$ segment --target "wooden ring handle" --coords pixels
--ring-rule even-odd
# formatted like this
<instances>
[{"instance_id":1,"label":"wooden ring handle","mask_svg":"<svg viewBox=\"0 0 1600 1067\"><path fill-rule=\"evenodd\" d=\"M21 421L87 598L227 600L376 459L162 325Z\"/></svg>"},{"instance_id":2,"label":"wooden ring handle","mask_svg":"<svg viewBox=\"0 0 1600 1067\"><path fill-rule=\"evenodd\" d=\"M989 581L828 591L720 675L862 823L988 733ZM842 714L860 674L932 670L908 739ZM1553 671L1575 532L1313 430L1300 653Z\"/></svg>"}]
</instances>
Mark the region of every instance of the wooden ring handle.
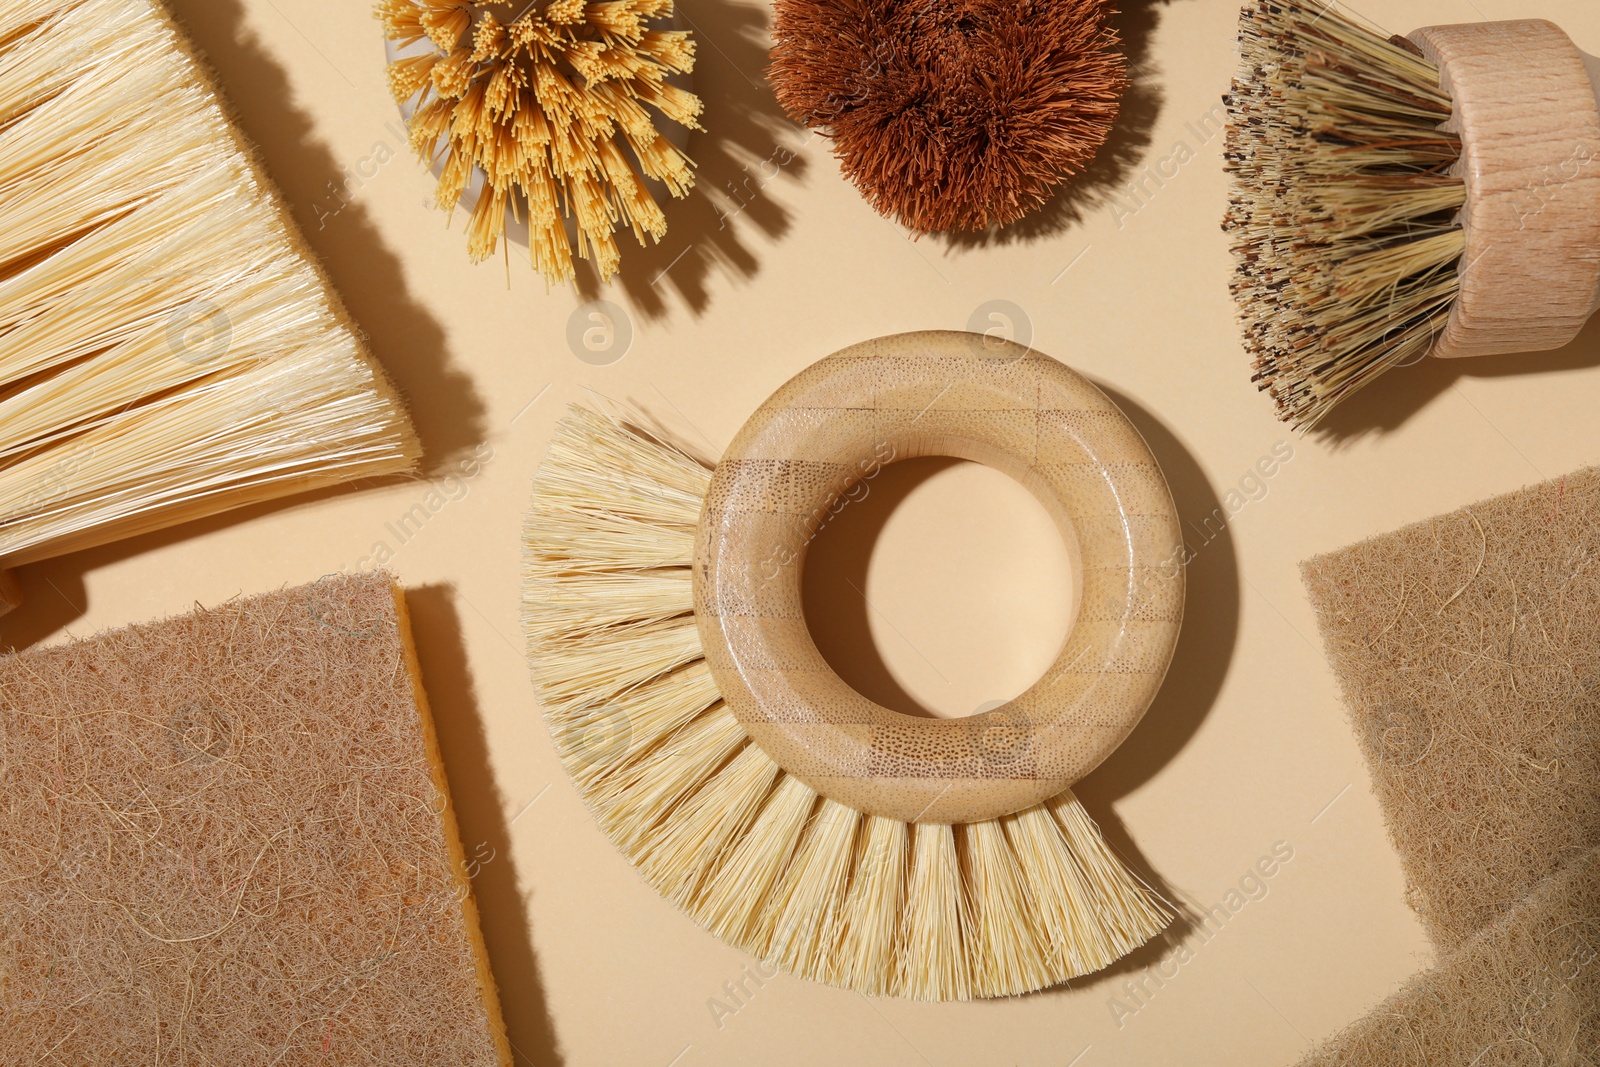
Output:
<instances>
[{"instance_id":1,"label":"wooden ring handle","mask_svg":"<svg viewBox=\"0 0 1600 1067\"><path fill-rule=\"evenodd\" d=\"M1556 26L1540 19L1426 27L1408 36L1441 71L1441 86L1452 97L1453 115L1441 128L1460 134L1463 152L1456 171L1466 183L1467 201L1459 217L1467 243L1459 267L1460 293L1430 354L1449 357L1544 351L1571 343L1600 305L1600 105L1585 54Z\"/></svg>"},{"instance_id":2,"label":"wooden ring handle","mask_svg":"<svg viewBox=\"0 0 1600 1067\"><path fill-rule=\"evenodd\" d=\"M757 743L784 769L822 794L864 812L912 822L973 822L1007 815L1057 795L1099 764L1136 726L1161 684L1177 641L1184 591L1182 538L1170 491L1153 456L1133 425L1102 392L1064 365L1027 348L969 332L922 332L882 338L850 347L811 366L778 390L746 423L715 470L699 524L693 571L696 615L709 666L725 702ZM1034 493L1060 525L1078 576L1074 621L1061 653L1037 684L1001 708L960 720L919 719L883 708L852 690L826 663L809 634L802 607L801 574L806 548L822 521L883 464L936 454L983 462L1014 477Z\"/></svg>"}]
</instances>

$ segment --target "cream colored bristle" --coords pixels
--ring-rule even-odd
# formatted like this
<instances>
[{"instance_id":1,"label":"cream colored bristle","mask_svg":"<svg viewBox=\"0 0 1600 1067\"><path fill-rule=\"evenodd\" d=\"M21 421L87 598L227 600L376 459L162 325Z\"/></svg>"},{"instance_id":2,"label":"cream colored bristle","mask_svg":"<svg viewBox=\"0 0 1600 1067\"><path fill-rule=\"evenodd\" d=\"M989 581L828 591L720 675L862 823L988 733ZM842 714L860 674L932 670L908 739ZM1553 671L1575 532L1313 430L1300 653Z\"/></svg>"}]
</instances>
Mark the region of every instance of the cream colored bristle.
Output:
<instances>
[{"instance_id":1,"label":"cream colored bristle","mask_svg":"<svg viewBox=\"0 0 1600 1067\"><path fill-rule=\"evenodd\" d=\"M859 836L848 898L845 904L836 958L827 981L871 995L887 995L895 991L900 961L898 929L900 923L910 849L910 825L900 820L869 815L864 833Z\"/></svg>"},{"instance_id":2,"label":"cream colored bristle","mask_svg":"<svg viewBox=\"0 0 1600 1067\"><path fill-rule=\"evenodd\" d=\"M683 908L696 897L708 872L716 867L738 836L742 834L759 811L782 772L753 741L673 812L673 818L659 826L659 830L640 848L636 858L642 873L669 899Z\"/></svg>"},{"instance_id":3,"label":"cream colored bristle","mask_svg":"<svg viewBox=\"0 0 1600 1067\"><path fill-rule=\"evenodd\" d=\"M0 562L28 562L332 483L414 469L420 447L394 392L371 359L176 29L153 0L0 0Z\"/></svg>"},{"instance_id":4,"label":"cream colored bristle","mask_svg":"<svg viewBox=\"0 0 1600 1067\"><path fill-rule=\"evenodd\" d=\"M908 996L919 999L967 999L974 995L974 976L966 942L974 935L952 827L938 824L915 824L912 831L912 864L902 913L900 970L895 983Z\"/></svg>"},{"instance_id":5,"label":"cream colored bristle","mask_svg":"<svg viewBox=\"0 0 1600 1067\"><path fill-rule=\"evenodd\" d=\"M848 807L825 798L819 805L796 854L766 902L762 931L757 937L769 940L766 956L791 973L827 974L839 937L857 839L865 817Z\"/></svg>"},{"instance_id":6,"label":"cream colored bristle","mask_svg":"<svg viewBox=\"0 0 1600 1067\"><path fill-rule=\"evenodd\" d=\"M621 258L612 235L622 225L643 245L659 241L666 234L666 217L639 181L640 175L660 179L673 197L685 197L693 183L686 156L654 147L657 135L650 107L665 120L698 130L700 99L664 80L694 68L694 43L684 31L648 27L648 23L672 18L673 4L656 0L557 1L547 4L509 4L493 0L382 0L376 11L390 39L407 48L426 42L431 49L396 60L390 67L390 85L398 100L414 100L413 146L425 162L445 161L435 198L442 208L453 209L474 169L486 180L468 226L468 251L475 262L493 256L504 234L508 206L528 208L531 266L553 281L570 281L575 275L566 219L576 220L577 255L593 260L603 281L617 272ZM625 157L618 140L631 147L636 164Z\"/></svg>"},{"instance_id":7,"label":"cream colored bristle","mask_svg":"<svg viewBox=\"0 0 1600 1067\"><path fill-rule=\"evenodd\" d=\"M769 915L768 898L789 864L809 820L820 800L816 793L795 778L784 775L745 834L729 850L722 864L711 874L694 905L698 919L719 936L764 956L770 947L771 924L762 922Z\"/></svg>"},{"instance_id":8,"label":"cream colored bristle","mask_svg":"<svg viewBox=\"0 0 1600 1067\"><path fill-rule=\"evenodd\" d=\"M1069 791L1044 804L1003 819L1006 834L1022 864L1027 885L1057 887L1054 893L1035 892L1033 919L1051 950L1062 958L1061 965L1078 974L1096 972L1147 941L1150 929L1164 927L1171 916L1141 884L1129 880L1121 863L1113 855L1074 795Z\"/></svg>"},{"instance_id":9,"label":"cream colored bristle","mask_svg":"<svg viewBox=\"0 0 1600 1067\"><path fill-rule=\"evenodd\" d=\"M636 853L655 828L709 777L739 751L746 739L731 715L704 715L670 737L621 775L606 781L591 794L602 826L630 856Z\"/></svg>"},{"instance_id":10,"label":"cream colored bristle","mask_svg":"<svg viewBox=\"0 0 1600 1067\"><path fill-rule=\"evenodd\" d=\"M596 706L666 673L692 663L702 656L698 635L693 619L679 619L660 624L614 628L603 640L586 636L571 641L560 655L539 655L538 681L546 701L555 706Z\"/></svg>"},{"instance_id":11,"label":"cream colored bristle","mask_svg":"<svg viewBox=\"0 0 1600 1067\"><path fill-rule=\"evenodd\" d=\"M683 729L720 698L703 660L626 691L602 703L551 708L548 721L567 758L563 763L574 780L597 790L605 788L603 782Z\"/></svg>"},{"instance_id":12,"label":"cream colored bristle","mask_svg":"<svg viewBox=\"0 0 1600 1067\"><path fill-rule=\"evenodd\" d=\"M525 537L524 623L539 696L562 762L603 829L660 892L724 939L795 974L867 993L943 1000L1022 993L1099 969L1157 933L1170 918L1150 892L1113 856L1072 794L1003 820L952 827L867 816L824 797L780 769L750 737L720 698L698 640L691 575L694 532L710 477L703 464L625 421L577 408L563 420L536 479Z\"/></svg>"},{"instance_id":13,"label":"cream colored bristle","mask_svg":"<svg viewBox=\"0 0 1600 1067\"><path fill-rule=\"evenodd\" d=\"M1301 429L1312 427L1339 403L1389 369L1425 357L1460 291L1457 267L1466 243L1456 217L1465 200L1465 184L1452 170L1461 152L1458 137L1437 129L1453 111L1435 65L1345 18L1331 6L1294 0L1255 0L1241 14L1241 63L1228 102L1227 162L1231 175L1231 206L1224 226L1231 232L1237 269L1232 285L1259 386L1273 397L1280 418Z\"/></svg>"},{"instance_id":14,"label":"cream colored bristle","mask_svg":"<svg viewBox=\"0 0 1600 1067\"><path fill-rule=\"evenodd\" d=\"M969 954L981 986L1033 991L1053 983L1049 945L1041 940L1033 916L1038 907L1025 887L1022 863L998 820L962 825L968 860L969 886L976 936ZM1055 887L1046 882L1038 888L1053 893Z\"/></svg>"}]
</instances>

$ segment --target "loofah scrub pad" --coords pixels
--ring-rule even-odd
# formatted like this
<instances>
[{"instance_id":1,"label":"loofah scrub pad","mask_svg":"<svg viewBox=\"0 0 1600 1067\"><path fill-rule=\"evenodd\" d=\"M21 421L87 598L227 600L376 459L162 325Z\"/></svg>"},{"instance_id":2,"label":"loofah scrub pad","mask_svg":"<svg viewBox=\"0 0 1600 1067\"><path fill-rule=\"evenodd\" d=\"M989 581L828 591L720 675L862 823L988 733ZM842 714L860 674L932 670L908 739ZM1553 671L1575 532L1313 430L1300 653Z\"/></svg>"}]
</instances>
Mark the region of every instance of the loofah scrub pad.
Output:
<instances>
[{"instance_id":1,"label":"loofah scrub pad","mask_svg":"<svg viewBox=\"0 0 1600 1067\"><path fill-rule=\"evenodd\" d=\"M400 591L387 577L339 577L0 661L0 1063L412 1064L511 1064Z\"/></svg>"},{"instance_id":2,"label":"loofah scrub pad","mask_svg":"<svg viewBox=\"0 0 1600 1067\"><path fill-rule=\"evenodd\" d=\"M980 230L1013 222L1042 205L1057 184L1085 169L1109 136L1128 82L1116 35L1107 23L1113 4L1100 0L776 0L771 75L780 104L795 121L828 133L845 174L877 211L913 231Z\"/></svg>"},{"instance_id":3,"label":"loofah scrub pad","mask_svg":"<svg viewBox=\"0 0 1600 1067\"><path fill-rule=\"evenodd\" d=\"M621 262L613 231L627 225L641 244L664 237L667 219L641 179L661 181L673 197L685 197L693 185L692 162L656 128L657 116L699 130L700 99L667 79L693 70L694 46L687 33L671 28L673 0L613 0L586 4L581 0L380 0L376 8L387 36L405 51L388 69L395 100L416 103L409 122L411 145L425 163L445 160L434 200L448 211L476 177L483 182L468 228L468 248L474 263L493 254L505 232L507 209L528 220L531 265L548 279L570 282L575 270L566 220L575 216L576 255L593 261L603 281L616 273Z\"/></svg>"},{"instance_id":4,"label":"loofah scrub pad","mask_svg":"<svg viewBox=\"0 0 1600 1067\"><path fill-rule=\"evenodd\" d=\"M1410 526L1307 562L1302 569L1333 668L1338 676L1407 880L1409 897L1436 944L1448 952L1523 898L1536 883L1600 844L1600 470L1588 469Z\"/></svg>"},{"instance_id":5,"label":"loofah scrub pad","mask_svg":"<svg viewBox=\"0 0 1600 1067\"><path fill-rule=\"evenodd\" d=\"M1438 967L1420 973L1363 1018L1304 1058L1299 1067L1486 1067L1509 1064L1591 1065L1600 1051L1600 857L1591 852L1543 883L1524 901L1480 931Z\"/></svg>"}]
</instances>

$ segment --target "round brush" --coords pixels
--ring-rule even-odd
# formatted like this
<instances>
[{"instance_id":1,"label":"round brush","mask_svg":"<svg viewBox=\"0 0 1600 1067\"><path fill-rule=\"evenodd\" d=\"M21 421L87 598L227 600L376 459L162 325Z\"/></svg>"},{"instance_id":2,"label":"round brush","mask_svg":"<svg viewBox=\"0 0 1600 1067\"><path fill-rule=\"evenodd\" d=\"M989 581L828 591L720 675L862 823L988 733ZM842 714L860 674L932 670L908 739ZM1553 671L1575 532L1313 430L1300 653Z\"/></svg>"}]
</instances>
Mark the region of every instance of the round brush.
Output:
<instances>
[{"instance_id":1,"label":"round brush","mask_svg":"<svg viewBox=\"0 0 1600 1067\"><path fill-rule=\"evenodd\" d=\"M932 332L877 339L837 353L802 372L755 412L712 472L655 436L582 408L566 418L536 479L527 529L523 619L541 703L563 764L603 829L656 889L725 940L797 975L870 994L942 1000L1024 993L1103 968L1153 937L1170 919L1160 902L1115 855L1070 789L1135 728L1165 676L1183 611L1181 536L1167 483L1136 429L1102 392L1058 362L1015 344L991 347L981 335ZM987 463L1018 478L1056 518L1077 564L1076 619L1056 661L1034 685L1001 708L953 721L905 716L866 700L835 674L812 641L802 610L801 575L810 538L883 464L920 455L949 455Z\"/></svg>"},{"instance_id":2,"label":"round brush","mask_svg":"<svg viewBox=\"0 0 1600 1067\"><path fill-rule=\"evenodd\" d=\"M657 126L658 117L697 130L702 101L668 79L692 71L695 46L687 33L671 28L673 0L614 0L587 4L580 0L380 0L376 13L402 54L388 68L394 99L414 105L408 120L411 146L426 164L444 161L434 201L449 211L474 182L481 184L468 226L468 249L474 263L493 255L506 231L508 213L519 222L525 210L532 267L552 281L571 281L575 275L573 256L592 260L603 281L621 269L614 231L627 226L641 245L662 239L668 223L644 179L659 181L673 197L685 197L693 186L692 162Z\"/></svg>"},{"instance_id":3,"label":"round brush","mask_svg":"<svg viewBox=\"0 0 1600 1067\"><path fill-rule=\"evenodd\" d=\"M1115 31L1106 24L1113 5L1102 0L776 0L770 76L781 104L794 121L828 133L844 172L876 210L914 232L980 230L1013 222L1042 205L1057 184L1085 169L1109 136L1128 82Z\"/></svg>"},{"instance_id":4,"label":"round brush","mask_svg":"<svg viewBox=\"0 0 1600 1067\"><path fill-rule=\"evenodd\" d=\"M1445 358L1549 350L1570 343L1600 304L1600 65L1549 22L1529 20L1431 27L1388 39L1318 3L1259 0L1241 14L1241 67L1228 100L1231 207L1224 226L1233 234L1237 269L1233 285L1259 385L1273 396L1280 417L1300 429L1312 427L1334 407L1387 370L1431 355Z\"/></svg>"}]
</instances>

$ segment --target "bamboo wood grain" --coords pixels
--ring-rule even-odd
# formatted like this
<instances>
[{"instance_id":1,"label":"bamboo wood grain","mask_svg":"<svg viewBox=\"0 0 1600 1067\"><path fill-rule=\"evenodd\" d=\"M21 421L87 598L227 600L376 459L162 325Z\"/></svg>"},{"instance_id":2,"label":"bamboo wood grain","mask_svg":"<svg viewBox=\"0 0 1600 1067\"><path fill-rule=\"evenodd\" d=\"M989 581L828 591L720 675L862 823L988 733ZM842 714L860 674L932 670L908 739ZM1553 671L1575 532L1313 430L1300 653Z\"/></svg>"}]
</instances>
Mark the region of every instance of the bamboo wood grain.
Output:
<instances>
[{"instance_id":1,"label":"bamboo wood grain","mask_svg":"<svg viewBox=\"0 0 1600 1067\"><path fill-rule=\"evenodd\" d=\"M743 427L714 473L699 526L694 566L695 610L709 667L727 706L774 761L823 795L864 812L912 822L977 822L1016 812L1059 794L1099 764L1136 726L1162 682L1179 634L1184 591L1180 528L1168 486L1138 431L1104 394L1066 366L1033 350L970 333L924 332L866 341L818 362L782 387ZM807 630L800 580L807 547L820 524L889 462L933 454L989 463L1029 488L1057 521L1073 559L1078 589L1071 631L1057 659L1036 684L1002 708L964 719L923 719L885 709L853 691L827 665Z\"/></svg>"},{"instance_id":2,"label":"bamboo wood grain","mask_svg":"<svg viewBox=\"0 0 1600 1067\"><path fill-rule=\"evenodd\" d=\"M1445 128L1460 133L1463 153L1457 169L1467 184L1467 203L1460 216L1467 242L1460 269L1461 291L1447 324L1433 345L1432 356L1451 357L1550 350L1569 344L1600 305L1600 106L1597 101L1600 62L1583 54L1559 28L1541 19L1426 27L1408 36L1441 70L1441 85L1451 96L1455 111Z\"/></svg>"}]
</instances>

